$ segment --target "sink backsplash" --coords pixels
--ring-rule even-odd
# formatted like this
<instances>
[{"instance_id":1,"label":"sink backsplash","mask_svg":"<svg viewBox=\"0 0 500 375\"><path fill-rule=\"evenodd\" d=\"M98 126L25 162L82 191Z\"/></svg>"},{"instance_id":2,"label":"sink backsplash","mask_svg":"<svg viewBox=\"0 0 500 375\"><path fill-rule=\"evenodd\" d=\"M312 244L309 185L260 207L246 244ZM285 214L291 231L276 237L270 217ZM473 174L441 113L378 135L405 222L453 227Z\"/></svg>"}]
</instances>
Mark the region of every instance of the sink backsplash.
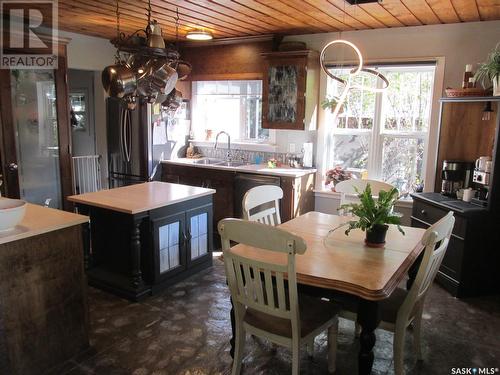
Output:
<instances>
[{"instance_id":1,"label":"sink backsplash","mask_svg":"<svg viewBox=\"0 0 500 375\"><path fill-rule=\"evenodd\" d=\"M251 164L255 163L256 158L260 157L263 163L270 159L275 159L284 164L288 164L288 159L292 154L284 153L262 152L243 150L235 150L231 150L231 159L240 161L242 160ZM197 146L196 148L199 153L206 157L215 158L225 159L227 155L227 149L215 149L212 147L201 147Z\"/></svg>"}]
</instances>

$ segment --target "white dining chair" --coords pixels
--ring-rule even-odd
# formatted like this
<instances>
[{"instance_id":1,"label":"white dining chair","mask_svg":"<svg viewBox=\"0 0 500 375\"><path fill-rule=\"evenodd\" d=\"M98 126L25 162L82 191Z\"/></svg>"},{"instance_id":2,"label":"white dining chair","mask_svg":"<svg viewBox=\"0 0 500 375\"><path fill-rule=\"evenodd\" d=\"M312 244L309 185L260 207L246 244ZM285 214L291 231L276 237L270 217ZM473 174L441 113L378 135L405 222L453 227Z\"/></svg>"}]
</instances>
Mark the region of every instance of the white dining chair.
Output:
<instances>
[{"instance_id":1,"label":"white dining chair","mask_svg":"<svg viewBox=\"0 0 500 375\"><path fill-rule=\"evenodd\" d=\"M377 180L359 179L351 179L342 181L335 185L335 191L341 194L340 201L340 205L347 204L355 203L359 203L358 192L362 192L366 187L369 183L371 188L373 196L377 196L381 190L388 191L393 188L393 185L382 181ZM339 215L345 215L345 212L343 210L339 210ZM356 188L358 191L357 193Z\"/></svg>"},{"instance_id":2,"label":"white dining chair","mask_svg":"<svg viewBox=\"0 0 500 375\"><path fill-rule=\"evenodd\" d=\"M283 191L279 186L271 185L261 185L248 190L244 196L242 204L243 206L243 218L250 221L257 221L264 224L275 226L281 224L281 220L279 208L279 200L283 198Z\"/></svg>"},{"instance_id":3,"label":"white dining chair","mask_svg":"<svg viewBox=\"0 0 500 375\"><path fill-rule=\"evenodd\" d=\"M406 330L413 322L414 345L418 361L422 360L421 343L421 323L425 298L430 287L438 271L447 249L455 220L452 210L447 215L426 230L420 244L425 247L421 263L414 281L409 291L402 288L397 288L388 299L381 301L380 306L381 322L379 327L394 333L393 349L394 355L394 365L395 375L404 375L404 349ZM342 311L339 316L352 320L356 320L356 314L346 311Z\"/></svg>"},{"instance_id":4,"label":"white dining chair","mask_svg":"<svg viewBox=\"0 0 500 375\"><path fill-rule=\"evenodd\" d=\"M304 344L308 346L308 352L312 352L315 337L328 328L328 337L336 337L338 307L333 303L297 294L296 254L304 254L307 246L303 239L282 229L260 223L237 219L223 219L217 225L221 237L225 268L235 314L235 349L232 374L236 375L240 373L246 333L267 339L273 343L290 348L292 352L292 375L299 374L300 362L300 349ZM236 254L230 247L230 241L276 253L277 262L273 263L251 259ZM330 372L335 372L336 340L329 340L328 368ZM286 263L282 259L286 253Z\"/></svg>"}]
</instances>

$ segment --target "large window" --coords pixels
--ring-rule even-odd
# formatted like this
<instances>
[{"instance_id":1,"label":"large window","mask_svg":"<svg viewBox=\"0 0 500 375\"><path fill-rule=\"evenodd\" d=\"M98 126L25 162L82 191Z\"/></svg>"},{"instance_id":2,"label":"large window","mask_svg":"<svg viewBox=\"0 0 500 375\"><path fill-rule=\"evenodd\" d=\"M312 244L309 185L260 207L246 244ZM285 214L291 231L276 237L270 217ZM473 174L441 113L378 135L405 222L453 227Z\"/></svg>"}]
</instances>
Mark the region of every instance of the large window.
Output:
<instances>
[{"instance_id":1,"label":"large window","mask_svg":"<svg viewBox=\"0 0 500 375\"><path fill-rule=\"evenodd\" d=\"M394 185L402 192L412 191L416 183L423 180L430 122L430 115L435 67L434 65L416 65L412 66L382 66L372 67L383 73L391 84L385 92L379 93L363 90L351 90L348 96L343 110L335 122L331 115L327 115L327 125L330 131L327 137L326 157L327 167L339 165L360 175L373 179L381 179ZM361 75L356 78L357 82L366 86L381 87L382 82L372 75ZM329 77L327 92L330 97L339 96L344 87ZM348 69L336 69L335 74L347 79Z\"/></svg>"},{"instance_id":2,"label":"large window","mask_svg":"<svg viewBox=\"0 0 500 375\"><path fill-rule=\"evenodd\" d=\"M269 138L269 130L262 128L261 124L262 80L249 80L247 81L195 81L192 85L193 111L192 116L192 129L196 140L213 140L219 131L225 131L230 134L232 140L251 142L267 142Z\"/></svg>"}]
</instances>

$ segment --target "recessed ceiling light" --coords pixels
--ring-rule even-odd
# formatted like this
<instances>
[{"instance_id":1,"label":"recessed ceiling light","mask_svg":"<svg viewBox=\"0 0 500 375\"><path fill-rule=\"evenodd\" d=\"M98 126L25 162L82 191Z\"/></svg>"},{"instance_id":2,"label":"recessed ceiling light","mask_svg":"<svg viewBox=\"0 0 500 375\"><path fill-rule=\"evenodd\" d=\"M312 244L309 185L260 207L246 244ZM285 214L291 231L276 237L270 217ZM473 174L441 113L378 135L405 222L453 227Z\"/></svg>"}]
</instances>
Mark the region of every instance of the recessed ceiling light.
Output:
<instances>
[{"instance_id":1,"label":"recessed ceiling light","mask_svg":"<svg viewBox=\"0 0 500 375\"><path fill-rule=\"evenodd\" d=\"M186 35L186 39L201 41L214 39L211 33L207 31L201 30L192 30L194 31L189 31Z\"/></svg>"}]
</instances>

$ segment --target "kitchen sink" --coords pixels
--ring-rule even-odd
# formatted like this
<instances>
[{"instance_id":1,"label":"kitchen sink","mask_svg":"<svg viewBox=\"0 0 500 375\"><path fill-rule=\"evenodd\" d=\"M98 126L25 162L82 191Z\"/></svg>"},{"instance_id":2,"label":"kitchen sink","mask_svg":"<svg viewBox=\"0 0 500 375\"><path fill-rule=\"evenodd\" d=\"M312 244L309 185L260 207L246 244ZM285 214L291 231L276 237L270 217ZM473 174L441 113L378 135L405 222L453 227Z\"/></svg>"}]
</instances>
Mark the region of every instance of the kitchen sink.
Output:
<instances>
[{"instance_id":1,"label":"kitchen sink","mask_svg":"<svg viewBox=\"0 0 500 375\"><path fill-rule=\"evenodd\" d=\"M225 163L225 161L221 159L209 158L205 158L203 159L197 160L194 162L195 164L212 165L217 165L223 163Z\"/></svg>"},{"instance_id":2,"label":"kitchen sink","mask_svg":"<svg viewBox=\"0 0 500 375\"><path fill-rule=\"evenodd\" d=\"M236 161L224 161L222 162L217 164L217 165L231 167L236 167L241 166L246 164L247 163Z\"/></svg>"}]
</instances>

